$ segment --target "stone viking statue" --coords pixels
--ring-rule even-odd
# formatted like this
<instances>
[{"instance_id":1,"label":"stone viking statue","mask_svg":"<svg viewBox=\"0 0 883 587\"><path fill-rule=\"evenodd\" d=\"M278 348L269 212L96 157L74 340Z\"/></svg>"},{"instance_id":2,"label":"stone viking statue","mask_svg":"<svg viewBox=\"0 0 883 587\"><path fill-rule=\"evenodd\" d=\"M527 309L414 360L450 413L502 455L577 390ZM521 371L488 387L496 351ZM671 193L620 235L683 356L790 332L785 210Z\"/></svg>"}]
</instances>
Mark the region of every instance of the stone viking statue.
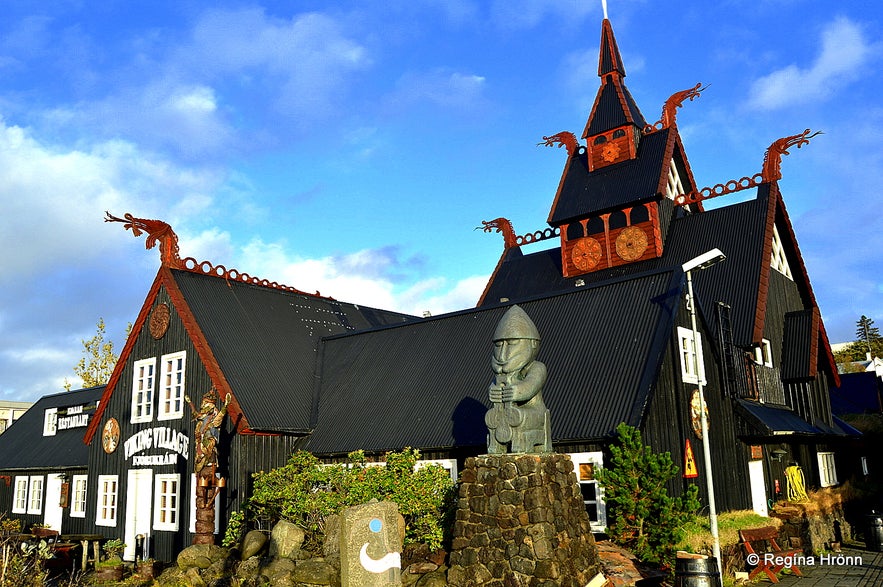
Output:
<instances>
[{"instance_id":1,"label":"stone viking statue","mask_svg":"<svg viewBox=\"0 0 883 587\"><path fill-rule=\"evenodd\" d=\"M546 367L543 363L535 360L539 349L540 336L536 327L528 315L518 305L510 307L498 324L494 334L494 350L491 365L495 375L489 390L489 396L493 406L485 415L485 422L488 427L488 454L552 452L550 426L550 414L543 401L542 390L547 377Z\"/></svg>"}]
</instances>

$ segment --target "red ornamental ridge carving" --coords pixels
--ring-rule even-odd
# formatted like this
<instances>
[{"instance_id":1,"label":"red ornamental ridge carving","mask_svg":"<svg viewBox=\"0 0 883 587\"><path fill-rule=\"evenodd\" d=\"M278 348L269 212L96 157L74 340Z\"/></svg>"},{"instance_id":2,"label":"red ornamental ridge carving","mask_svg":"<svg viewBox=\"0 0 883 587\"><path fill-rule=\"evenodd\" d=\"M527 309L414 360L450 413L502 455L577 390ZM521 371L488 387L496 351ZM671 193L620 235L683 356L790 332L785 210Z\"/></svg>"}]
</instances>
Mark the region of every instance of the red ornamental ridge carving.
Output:
<instances>
[{"instance_id":1,"label":"red ornamental ridge carving","mask_svg":"<svg viewBox=\"0 0 883 587\"><path fill-rule=\"evenodd\" d=\"M558 147L565 146L569 156L572 156L576 151L579 145L576 136L571 132L567 131L563 131L552 135L543 137L543 142L537 143L537 146L555 146L556 142Z\"/></svg>"},{"instance_id":2,"label":"red ornamental ridge carving","mask_svg":"<svg viewBox=\"0 0 883 587\"><path fill-rule=\"evenodd\" d=\"M126 213L123 218L115 217L106 211L105 222L119 222L124 223L124 229L131 229L135 237L139 237L143 231L148 233L145 245L146 249L152 249L159 240L160 244L161 260L163 265L175 268L180 268L181 262L179 255L178 239L170 225L160 220L136 218L131 213Z\"/></svg>"},{"instance_id":3,"label":"red ornamental ridge carving","mask_svg":"<svg viewBox=\"0 0 883 587\"><path fill-rule=\"evenodd\" d=\"M158 220L135 218L132 214L126 213L123 218L116 217L106 212L105 222L123 222L125 228L133 230L133 235L137 237L141 235L142 231L148 233L146 248L151 250L159 240L161 247L161 261L163 266L221 278L299 294L310 295L330 300L335 298L322 295L317 291L313 294L273 281L258 278L234 269L228 269L223 265L215 265L208 261L198 261L192 257L181 259L179 255L178 238L168 223Z\"/></svg>"},{"instance_id":4,"label":"red ornamental ridge carving","mask_svg":"<svg viewBox=\"0 0 883 587\"><path fill-rule=\"evenodd\" d=\"M676 125L676 112L678 108L682 107L684 102L688 100L692 101L700 95L708 86L702 87L701 81L691 88L674 93L666 100L663 106L661 119L654 124L645 128L645 134L651 132Z\"/></svg>"},{"instance_id":5,"label":"red ornamental ridge carving","mask_svg":"<svg viewBox=\"0 0 883 587\"><path fill-rule=\"evenodd\" d=\"M786 150L795 145L800 148L804 145L809 143L810 139L822 133L818 131L810 135L811 129L806 129L803 133L781 138L773 142L765 153L762 174L764 181L768 182L775 181L781 178L780 168L782 155L788 155L790 151Z\"/></svg>"},{"instance_id":6,"label":"red ornamental ridge carving","mask_svg":"<svg viewBox=\"0 0 883 587\"><path fill-rule=\"evenodd\" d=\"M482 227L476 227L476 230L481 229L485 232L490 232L495 229L497 233L502 233L504 237L504 247L509 248L517 246L516 237L511 222L505 218L501 217L490 221L482 221Z\"/></svg>"}]
</instances>

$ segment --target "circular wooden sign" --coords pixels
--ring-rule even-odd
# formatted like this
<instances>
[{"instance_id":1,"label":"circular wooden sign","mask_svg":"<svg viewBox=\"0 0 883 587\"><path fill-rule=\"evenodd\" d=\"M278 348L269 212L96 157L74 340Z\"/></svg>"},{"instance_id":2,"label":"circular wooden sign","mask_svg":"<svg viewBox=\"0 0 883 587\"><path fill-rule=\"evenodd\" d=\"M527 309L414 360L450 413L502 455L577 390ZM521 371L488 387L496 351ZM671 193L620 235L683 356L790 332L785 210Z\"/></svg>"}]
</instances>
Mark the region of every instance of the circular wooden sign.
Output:
<instances>
[{"instance_id":1,"label":"circular wooden sign","mask_svg":"<svg viewBox=\"0 0 883 587\"><path fill-rule=\"evenodd\" d=\"M591 237L587 237L577 240L574 244L571 250L571 260L576 268L582 271L587 271L594 268L598 263L602 255L601 246L598 240Z\"/></svg>"},{"instance_id":2,"label":"circular wooden sign","mask_svg":"<svg viewBox=\"0 0 883 587\"><path fill-rule=\"evenodd\" d=\"M623 260L632 261L639 259L647 249L648 241L646 234L640 227L632 226L623 230L617 237L615 243L616 252Z\"/></svg>"},{"instance_id":3,"label":"circular wooden sign","mask_svg":"<svg viewBox=\"0 0 883 587\"><path fill-rule=\"evenodd\" d=\"M105 424L102 433L102 446L105 453L110 454L116 451L119 444L120 436L120 427L118 421L114 418L110 418Z\"/></svg>"},{"instance_id":4,"label":"circular wooden sign","mask_svg":"<svg viewBox=\"0 0 883 587\"><path fill-rule=\"evenodd\" d=\"M149 321L149 330L152 337L156 339L159 339L163 337L167 331L170 323L170 309L166 303L159 303L151 313Z\"/></svg>"}]
</instances>

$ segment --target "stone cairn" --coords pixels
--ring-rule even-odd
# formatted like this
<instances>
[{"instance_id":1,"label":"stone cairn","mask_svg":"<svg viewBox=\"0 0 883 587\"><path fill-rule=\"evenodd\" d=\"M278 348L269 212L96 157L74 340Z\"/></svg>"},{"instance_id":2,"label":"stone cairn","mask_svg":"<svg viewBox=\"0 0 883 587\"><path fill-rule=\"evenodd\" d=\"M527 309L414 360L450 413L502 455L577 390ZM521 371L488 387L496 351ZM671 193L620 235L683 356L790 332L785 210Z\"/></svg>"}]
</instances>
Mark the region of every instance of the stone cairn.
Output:
<instances>
[{"instance_id":1,"label":"stone cairn","mask_svg":"<svg viewBox=\"0 0 883 587\"><path fill-rule=\"evenodd\" d=\"M462 475L447 584L454 586L516 587L541 586L583 587L600 571L596 547L572 462L568 455L553 453L484 455L467 459Z\"/></svg>"}]
</instances>

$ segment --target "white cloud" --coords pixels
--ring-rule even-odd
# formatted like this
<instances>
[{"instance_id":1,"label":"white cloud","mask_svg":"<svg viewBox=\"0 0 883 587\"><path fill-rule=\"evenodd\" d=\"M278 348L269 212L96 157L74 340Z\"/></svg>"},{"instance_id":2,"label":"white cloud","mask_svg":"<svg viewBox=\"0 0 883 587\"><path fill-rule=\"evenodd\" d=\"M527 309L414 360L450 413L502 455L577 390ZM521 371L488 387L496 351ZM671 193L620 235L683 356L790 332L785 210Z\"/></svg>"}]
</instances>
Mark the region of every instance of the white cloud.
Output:
<instances>
[{"instance_id":1,"label":"white cloud","mask_svg":"<svg viewBox=\"0 0 883 587\"><path fill-rule=\"evenodd\" d=\"M822 30L821 51L812 64L806 68L791 64L754 81L750 89L749 106L761 110L771 110L800 104L824 101L844 85L868 73L864 68L873 52L872 46L867 42L859 25L845 17L839 17Z\"/></svg>"},{"instance_id":2,"label":"white cloud","mask_svg":"<svg viewBox=\"0 0 883 587\"><path fill-rule=\"evenodd\" d=\"M409 274L413 259L399 259L395 248L377 249L365 249L346 254L312 259L289 255L282 243L268 243L256 238L243 248L240 266L249 268L252 276L279 282L309 293L318 293L346 302L418 315L426 311L437 314L474 307L487 283L488 276L471 276L451 284L443 277L420 278Z\"/></svg>"},{"instance_id":3,"label":"white cloud","mask_svg":"<svg viewBox=\"0 0 883 587\"><path fill-rule=\"evenodd\" d=\"M428 103L448 109L459 111L472 111L481 110L485 104L485 99L483 95L486 84L485 78L478 75L456 72L444 69L437 69L429 72L419 73L406 73L397 81L397 88L392 98L393 103L400 107L406 105Z\"/></svg>"},{"instance_id":4,"label":"white cloud","mask_svg":"<svg viewBox=\"0 0 883 587\"><path fill-rule=\"evenodd\" d=\"M583 0L495 0L491 9L491 16L496 25L501 28L518 30L532 28L538 25L548 16L556 17L573 26L577 25L584 16L591 14L600 14L600 6L594 3Z\"/></svg>"}]
</instances>

